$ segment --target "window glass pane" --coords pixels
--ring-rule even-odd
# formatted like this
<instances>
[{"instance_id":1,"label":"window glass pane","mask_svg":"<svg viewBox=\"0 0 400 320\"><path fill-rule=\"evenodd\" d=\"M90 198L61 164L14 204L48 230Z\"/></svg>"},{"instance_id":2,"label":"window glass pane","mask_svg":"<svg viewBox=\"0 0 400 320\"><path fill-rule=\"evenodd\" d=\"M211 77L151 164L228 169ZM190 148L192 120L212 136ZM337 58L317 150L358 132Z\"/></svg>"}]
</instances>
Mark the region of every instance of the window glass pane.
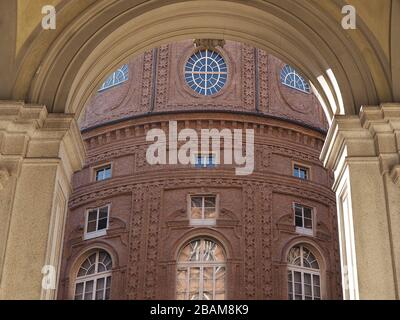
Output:
<instances>
[{"instance_id":1,"label":"window glass pane","mask_svg":"<svg viewBox=\"0 0 400 320\"><path fill-rule=\"evenodd\" d=\"M75 300L82 300L83 296L83 293L84 283L78 283L76 284L75 293Z\"/></svg>"},{"instance_id":2,"label":"window glass pane","mask_svg":"<svg viewBox=\"0 0 400 320\"><path fill-rule=\"evenodd\" d=\"M104 174L103 170L97 170L96 173L96 181L99 181L104 179L104 175L103 172Z\"/></svg>"},{"instance_id":3,"label":"window glass pane","mask_svg":"<svg viewBox=\"0 0 400 320\"><path fill-rule=\"evenodd\" d=\"M94 221L97 219L97 209L95 210L90 210L88 214L88 220L89 222Z\"/></svg>"},{"instance_id":4,"label":"window glass pane","mask_svg":"<svg viewBox=\"0 0 400 320\"><path fill-rule=\"evenodd\" d=\"M303 214L303 207L299 206L300 205L295 205L295 213L296 215L301 217Z\"/></svg>"},{"instance_id":5,"label":"window glass pane","mask_svg":"<svg viewBox=\"0 0 400 320\"><path fill-rule=\"evenodd\" d=\"M98 230L102 230L107 228L107 223L108 219L106 218L104 219L100 219L98 222Z\"/></svg>"},{"instance_id":6,"label":"window glass pane","mask_svg":"<svg viewBox=\"0 0 400 320\"><path fill-rule=\"evenodd\" d=\"M307 296L311 298L312 300L312 289L311 285L309 285L305 284L304 286L304 290L305 296Z\"/></svg>"},{"instance_id":7,"label":"window glass pane","mask_svg":"<svg viewBox=\"0 0 400 320\"><path fill-rule=\"evenodd\" d=\"M205 197L205 207L210 207L215 208L216 201L216 197L212 196L214 197Z\"/></svg>"},{"instance_id":8,"label":"window glass pane","mask_svg":"<svg viewBox=\"0 0 400 320\"><path fill-rule=\"evenodd\" d=\"M91 281L87 281L85 284L85 287L84 300L92 300L93 298L93 290L94 282L92 279Z\"/></svg>"},{"instance_id":9,"label":"window glass pane","mask_svg":"<svg viewBox=\"0 0 400 320\"><path fill-rule=\"evenodd\" d=\"M112 262L111 258L109 254L103 251L104 252L100 253L104 255L99 257L99 262L104 265L106 270L111 270L112 266Z\"/></svg>"},{"instance_id":10,"label":"window glass pane","mask_svg":"<svg viewBox=\"0 0 400 320\"><path fill-rule=\"evenodd\" d=\"M304 217L308 219L311 219L312 217L312 210L309 208L304 208Z\"/></svg>"},{"instance_id":11,"label":"window glass pane","mask_svg":"<svg viewBox=\"0 0 400 320\"><path fill-rule=\"evenodd\" d=\"M97 222L95 221L90 221L92 222L88 222L87 231L88 233L97 231Z\"/></svg>"},{"instance_id":12,"label":"window glass pane","mask_svg":"<svg viewBox=\"0 0 400 320\"><path fill-rule=\"evenodd\" d=\"M96 290L96 300L103 300L103 298L105 287L105 278L99 278L101 279L97 279Z\"/></svg>"},{"instance_id":13,"label":"window glass pane","mask_svg":"<svg viewBox=\"0 0 400 320\"><path fill-rule=\"evenodd\" d=\"M294 284L295 294L302 294L302 286L301 282L297 283Z\"/></svg>"},{"instance_id":14,"label":"window glass pane","mask_svg":"<svg viewBox=\"0 0 400 320\"><path fill-rule=\"evenodd\" d=\"M313 275L313 281L314 285L315 285L319 286L320 284L320 277L317 275Z\"/></svg>"},{"instance_id":15,"label":"window glass pane","mask_svg":"<svg viewBox=\"0 0 400 320\"><path fill-rule=\"evenodd\" d=\"M314 286L314 298L320 298L321 294L320 296L320 287L318 286Z\"/></svg>"},{"instance_id":16,"label":"window glass pane","mask_svg":"<svg viewBox=\"0 0 400 320\"><path fill-rule=\"evenodd\" d=\"M202 197L198 197L194 196L195 197L191 197L192 208L193 207L202 207Z\"/></svg>"},{"instance_id":17,"label":"window glass pane","mask_svg":"<svg viewBox=\"0 0 400 320\"><path fill-rule=\"evenodd\" d=\"M191 218L194 219L202 219L202 208L193 207L191 211Z\"/></svg>"},{"instance_id":18,"label":"window glass pane","mask_svg":"<svg viewBox=\"0 0 400 320\"><path fill-rule=\"evenodd\" d=\"M294 282L297 283L301 283L301 273L299 272L294 272Z\"/></svg>"},{"instance_id":19,"label":"window glass pane","mask_svg":"<svg viewBox=\"0 0 400 320\"><path fill-rule=\"evenodd\" d=\"M312 220L310 219L304 219L304 227L310 229L312 229Z\"/></svg>"},{"instance_id":20,"label":"window glass pane","mask_svg":"<svg viewBox=\"0 0 400 320\"><path fill-rule=\"evenodd\" d=\"M109 167L105 169L105 175L104 173L105 179L111 178L111 167Z\"/></svg>"},{"instance_id":21,"label":"window glass pane","mask_svg":"<svg viewBox=\"0 0 400 320\"><path fill-rule=\"evenodd\" d=\"M310 285L311 285L311 274L304 273L304 283Z\"/></svg>"},{"instance_id":22,"label":"window glass pane","mask_svg":"<svg viewBox=\"0 0 400 320\"><path fill-rule=\"evenodd\" d=\"M99 211L99 219L100 219L108 217L108 207L102 207L104 208L100 208Z\"/></svg>"},{"instance_id":23,"label":"window glass pane","mask_svg":"<svg viewBox=\"0 0 400 320\"><path fill-rule=\"evenodd\" d=\"M215 208L205 208L205 217L203 218L208 219L215 219L216 217L216 212Z\"/></svg>"},{"instance_id":24,"label":"window glass pane","mask_svg":"<svg viewBox=\"0 0 400 320\"><path fill-rule=\"evenodd\" d=\"M303 222L302 217L296 216L295 219L295 223L297 224L294 224L298 227L303 227Z\"/></svg>"}]
</instances>

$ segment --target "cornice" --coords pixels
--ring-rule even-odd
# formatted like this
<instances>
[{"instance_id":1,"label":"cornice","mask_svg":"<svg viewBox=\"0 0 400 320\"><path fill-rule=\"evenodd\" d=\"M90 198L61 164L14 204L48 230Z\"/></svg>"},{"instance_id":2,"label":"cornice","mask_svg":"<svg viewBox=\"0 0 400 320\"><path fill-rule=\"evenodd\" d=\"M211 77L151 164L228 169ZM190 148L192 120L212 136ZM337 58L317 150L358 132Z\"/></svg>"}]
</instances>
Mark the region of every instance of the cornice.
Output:
<instances>
[{"instance_id":1,"label":"cornice","mask_svg":"<svg viewBox=\"0 0 400 320\"><path fill-rule=\"evenodd\" d=\"M39 159L45 161L52 159L61 159L68 173L71 174L81 168L84 162L85 148L76 122L73 115L65 114L49 114L45 106L37 105L28 105L22 102L14 102L0 101L0 133L2 136L2 143L0 151L0 159L2 162L13 161L18 161L25 158L34 159Z\"/></svg>"},{"instance_id":2,"label":"cornice","mask_svg":"<svg viewBox=\"0 0 400 320\"><path fill-rule=\"evenodd\" d=\"M290 176L286 176L269 173L267 174L253 173L251 177L239 178L233 175L231 171L223 170L218 171L218 176L213 173L209 173L203 172L202 176L193 177L193 170L174 170L173 172L166 170L163 172L156 170L157 171L134 175L117 177L100 183L92 183L88 185L76 188L70 199L70 208L74 208L93 201L123 193L129 193L136 188L143 188L144 185L155 186L161 186L165 189L176 189L185 186L198 187L204 185L208 187L242 187L248 184L256 186L260 186L261 190L263 184L269 187L274 191L280 193L287 193L299 197L309 198L324 204L331 203L335 204L335 196L329 187L310 181L301 181Z\"/></svg>"},{"instance_id":3,"label":"cornice","mask_svg":"<svg viewBox=\"0 0 400 320\"><path fill-rule=\"evenodd\" d=\"M201 119L207 120L214 118L217 120L224 120L215 117L219 115L225 117L225 121L233 121L244 122L261 123L269 119L281 122L282 126L294 125L298 131L306 129L323 136L326 136L327 131L307 124L300 121L265 113L240 111L228 110L215 110L194 109L190 110L177 110L162 112L151 112L127 117L116 120L105 122L101 124L82 129L81 131L84 136L87 134L96 134L98 129L114 129L119 126L114 126L120 124L122 128L132 120L137 120L139 124L157 122L161 121L162 117L171 118L171 115L175 115L180 118L183 117L202 120ZM239 121L241 115L249 119L246 121ZM211 106L215 108L215 104ZM232 119L233 116L237 119ZM176 120L182 120L177 118Z\"/></svg>"},{"instance_id":4,"label":"cornice","mask_svg":"<svg viewBox=\"0 0 400 320\"><path fill-rule=\"evenodd\" d=\"M335 116L325 142L320 158L326 167L339 173L344 167L344 158L348 161L352 159L357 161L368 160L379 161L380 168L382 174L388 173L392 177L394 182L399 181L396 177L400 160L400 104L383 104L379 106L362 106L359 116Z\"/></svg>"}]
</instances>

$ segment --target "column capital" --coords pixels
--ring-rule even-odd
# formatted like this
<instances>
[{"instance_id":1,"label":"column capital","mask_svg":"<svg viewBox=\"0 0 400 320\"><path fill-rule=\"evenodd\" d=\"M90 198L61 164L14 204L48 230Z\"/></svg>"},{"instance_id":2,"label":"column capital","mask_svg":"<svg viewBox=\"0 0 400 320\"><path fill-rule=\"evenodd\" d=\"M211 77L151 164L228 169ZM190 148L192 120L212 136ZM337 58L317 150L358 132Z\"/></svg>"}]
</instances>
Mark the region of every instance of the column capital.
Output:
<instances>
[{"instance_id":1,"label":"column capital","mask_svg":"<svg viewBox=\"0 0 400 320\"><path fill-rule=\"evenodd\" d=\"M84 144L77 124L73 114L49 114L45 106L39 105L30 105L22 102L0 101L0 137L2 142L0 146L0 160L3 166L13 173L16 168L15 163L22 160L27 161L47 161L57 159L61 159L68 174L72 174L83 166L85 154Z\"/></svg>"},{"instance_id":2,"label":"column capital","mask_svg":"<svg viewBox=\"0 0 400 320\"><path fill-rule=\"evenodd\" d=\"M340 166L344 164L344 160L368 160L366 159L379 161L382 174L389 173L395 182L400 182L396 177L397 167L400 163L400 104L392 103L378 106L366 106L362 107L358 116L353 115L349 116L340 115L336 115L328 132L327 138L321 153L321 159L326 167L336 172L340 171Z\"/></svg>"}]
</instances>

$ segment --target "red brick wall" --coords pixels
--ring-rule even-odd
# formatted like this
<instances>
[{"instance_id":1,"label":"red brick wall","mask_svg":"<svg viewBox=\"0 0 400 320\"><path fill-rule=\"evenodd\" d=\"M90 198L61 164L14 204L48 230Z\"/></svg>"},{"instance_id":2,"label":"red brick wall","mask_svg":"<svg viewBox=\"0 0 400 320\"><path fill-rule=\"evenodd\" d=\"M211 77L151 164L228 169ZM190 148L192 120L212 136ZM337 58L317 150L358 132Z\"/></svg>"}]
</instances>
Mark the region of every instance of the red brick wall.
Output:
<instances>
[{"instance_id":1,"label":"red brick wall","mask_svg":"<svg viewBox=\"0 0 400 320\"><path fill-rule=\"evenodd\" d=\"M319 132L293 123L255 115L241 115L234 113L183 113L148 116L124 121L84 132L83 136L87 146L87 156L85 168L74 176L74 191L70 201L65 234L65 247L62 264L59 298L68 299L72 297L74 277L78 259L91 248L105 248L113 257L112 299L175 299L176 253L189 239L202 236L214 238L223 245L228 255L227 268L227 298L232 299L287 299L286 250L296 243L306 243L319 253L322 272L324 298L341 298L340 267L337 236L335 196L331 189L332 177L323 167L318 157L325 137ZM181 165L150 166L146 161L145 154L148 144L145 140L145 133L151 128L168 128L168 120L178 120L179 128L253 128L255 132L255 172L248 176L236 176L233 166L222 165L212 169L202 169ZM220 212L215 226L194 227L189 224L186 198L189 193L209 193L218 194L220 199ZM85 210L111 203L110 224L107 235L89 240L83 240ZM296 233L292 206L295 201L314 208L316 215L314 236L304 236ZM110 162L113 166L113 178L107 181L93 182L93 167ZM311 181L302 181L292 176L292 161L311 166Z\"/></svg>"},{"instance_id":2,"label":"red brick wall","mask_svg":"<svg viewBox=\"0 0 400 320\"><path fill-rule=\"evenodd\" d=\"M191 41L181 41L152 50L129 61L129 81L99 93L92 98L80 122L87 151L86 166L73 177L74 192L70 200L66 227L59 294L59 298L72 299L78 262L90 250L102 248L108 251L113 257L112 299L175 299L177 251L189 240L201 236L210 237L221 243L228 255L226 289L228 299L287 299L287 273L286 252L292 245L300 243L308 245L318 257L321 267L324 298L332 299L341 298L340 271L336 218L335 195L331 190L332 176L322 165L319 158L327 125L323 112L314 94L305 94L280 84L280 72L285 63L262 51L243 44L228 41L220 51L228 64L229 74L227 83L218 94L207 97L198 95L187 86L183 78L183 66L195 49ZM233 165L221 165L211 169L201 169L183 165L148 165L145 155L148 145L145 140L146 132L153 127L168 129L168 120L177 120L180 128L255 129L255 170L250 176L236 176ZM186 196L193 193L219 195L220 208L215 226L194 227L189 223ZM106 235L90 240L83 240L86 209L111 204L110 223ZM315 231L313 236L305 236L295 232L293 202L314 208L315 215ZM112 179L100 182L93 182L94 168L107 163L112 163ZM310 167L311 179L304 182L292 176L292 167L294 162Z\"/></svg>"}]
</instances>

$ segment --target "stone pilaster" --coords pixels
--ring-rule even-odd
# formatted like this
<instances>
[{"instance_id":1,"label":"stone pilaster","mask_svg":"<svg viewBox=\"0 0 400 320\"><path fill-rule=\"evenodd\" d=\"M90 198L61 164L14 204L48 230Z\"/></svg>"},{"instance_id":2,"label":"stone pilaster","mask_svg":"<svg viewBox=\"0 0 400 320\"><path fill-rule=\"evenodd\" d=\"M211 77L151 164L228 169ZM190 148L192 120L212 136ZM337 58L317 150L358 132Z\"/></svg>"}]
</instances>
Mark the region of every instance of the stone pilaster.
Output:
<instances>
[{"instance_id":1,"label":"stone pilaster","mask_svg":"<svg viewBox=\"0 0 400 320\"><path fill-rule=\"evenodd\" d=\"M0 102L0 218L2 222L0 226L0 299L51 299L56 297L56 289L42 289L43 266L52 266L47 269L55 272L55 288L58 288L58 277L65 220L68 199L71 192L71 179L73 172L82 168L85 150L80 133L73 115L61 114L49 114L44 106L35 106L12 102Z\"/></svg>"},{"instance_id":2,"label":"stone pilaster","mask_svg":"<svg viewBox=\"0 0 400 320\"><path fill-rule=\"evenodd\" d=\"M400 195L398 174L400 149L400 104L386 104L378 107L364 107L358 116L336 116L329 131L321 156L325 166L334 171L335 181L333 188L336 193L338 212L338 223L342 268L343 293L345 299L398 299L399 260L400 256Z\"/></svg>"}]
</instances>

